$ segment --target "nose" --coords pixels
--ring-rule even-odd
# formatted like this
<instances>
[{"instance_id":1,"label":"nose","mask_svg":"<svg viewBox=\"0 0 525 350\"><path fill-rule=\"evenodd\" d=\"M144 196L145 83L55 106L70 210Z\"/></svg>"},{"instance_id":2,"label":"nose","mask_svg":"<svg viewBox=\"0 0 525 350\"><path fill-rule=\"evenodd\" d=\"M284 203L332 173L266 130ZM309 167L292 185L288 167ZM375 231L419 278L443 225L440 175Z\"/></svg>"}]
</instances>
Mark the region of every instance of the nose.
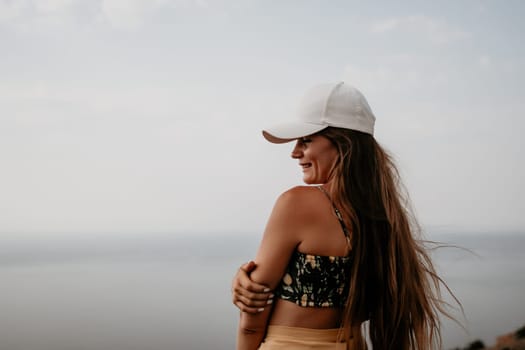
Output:
<instances>
[{"instance_id":1,"label":"nose","mask_svg":"<svg viewBox=\"0 0 525 350\"><path fill-rule=\"evenodd\" d=\"M291 157L295 159L301 158L303 154L301 145L300 144L300 140L297 140L291 154Z\"/></svg>"}]
</instances>

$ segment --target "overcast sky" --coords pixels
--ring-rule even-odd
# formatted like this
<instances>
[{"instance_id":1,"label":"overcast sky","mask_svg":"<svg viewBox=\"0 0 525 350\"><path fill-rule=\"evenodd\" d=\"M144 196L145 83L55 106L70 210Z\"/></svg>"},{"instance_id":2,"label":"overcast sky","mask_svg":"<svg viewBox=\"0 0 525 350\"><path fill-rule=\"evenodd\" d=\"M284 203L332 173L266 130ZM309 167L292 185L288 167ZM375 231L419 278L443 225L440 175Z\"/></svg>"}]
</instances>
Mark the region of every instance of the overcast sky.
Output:
<instances>
[{"instance_id":1,"label":"overcast sky","mask_svg":"<svg viewBox=\"0 0 525 350\"><path fill-rule=\"evenodd\" d=\"M350 1L186 0L0 0L0 234L117 232L132 233L171 232L231 233L262 231L276 197L287 188L301 183L301 170L290 157L291 145L269 145L260 135L261 128L291 117L303 92L317 83L343 80L361 89L377 117L375 138L395 155L422 225L435 230L470 231L525 230L525 167L522 154L525 119L525 49L523 44L525 1L354 2Z\"/></svg>"}]
</instances>

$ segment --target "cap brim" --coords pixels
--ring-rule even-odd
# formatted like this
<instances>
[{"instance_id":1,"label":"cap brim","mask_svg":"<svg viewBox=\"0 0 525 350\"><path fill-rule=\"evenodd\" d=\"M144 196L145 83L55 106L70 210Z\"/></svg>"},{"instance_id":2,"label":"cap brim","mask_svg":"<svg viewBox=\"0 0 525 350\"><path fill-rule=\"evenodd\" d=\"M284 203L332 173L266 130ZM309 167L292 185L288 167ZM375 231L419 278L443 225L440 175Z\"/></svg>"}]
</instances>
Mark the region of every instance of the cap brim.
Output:
<instances>
[{"instance_id":1,"label":"cap brim","mask_svg":"<svg viewBox=\"0 0 525 350\"><path fill-rule=\"evenodd\" d=\"M284 143L292 141L305 136L311 135L324 129L328 127L327 125L322 125L310 123L300 122L291 122L287 123L280 124L262 131L263 136L270 142L275 143Z\"/></svg>"}]
</instances>

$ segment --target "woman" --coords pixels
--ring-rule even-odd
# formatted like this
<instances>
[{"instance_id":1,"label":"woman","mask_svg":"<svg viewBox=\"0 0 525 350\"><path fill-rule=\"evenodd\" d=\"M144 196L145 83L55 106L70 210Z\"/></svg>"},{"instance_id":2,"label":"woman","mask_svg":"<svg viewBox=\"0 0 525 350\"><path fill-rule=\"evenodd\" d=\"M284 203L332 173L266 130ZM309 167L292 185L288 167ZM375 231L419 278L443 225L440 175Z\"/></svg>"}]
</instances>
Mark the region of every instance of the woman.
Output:
<instances>
[{"instance_id":1,"label":"woman","mask_svg":"<svg viewBox=\"0 0 525 350\"><path fill-rule=\"evenodd\" d=\"M439 312L445 313L439 287L441 282L424 247L417 236L419 230L407 206L407 199L402 196L397 171L391 159L373 137L375 118L364 96L357 89L342 83L318 85L307 93L303 100L297 121L277 126L263 131L264 138L273 143L296 142L291 155L303 170L303 182L310 186L293 187L279 197L270 217L254 263L241 266L232 284L233 301L241 310L237 346L237 350L262 349L366 349L366 342L362 330L365 321L368 326L368 337L373 349L428 349L441 345Z\"/></svg>"}]
</instances>

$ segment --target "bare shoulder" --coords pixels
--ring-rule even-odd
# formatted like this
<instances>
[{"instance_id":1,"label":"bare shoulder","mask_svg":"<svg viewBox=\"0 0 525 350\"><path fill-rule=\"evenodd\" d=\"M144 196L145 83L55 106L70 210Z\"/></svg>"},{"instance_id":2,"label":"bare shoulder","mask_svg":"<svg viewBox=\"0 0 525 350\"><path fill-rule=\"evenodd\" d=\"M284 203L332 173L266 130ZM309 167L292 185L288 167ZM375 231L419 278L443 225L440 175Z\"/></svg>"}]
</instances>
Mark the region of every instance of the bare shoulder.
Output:
<instances>
[{"instance_id":1,"label":"bare shoulder","mask_svg":"<svg viewBox=\"0 0 525 350\"><path fill-rule=\"evenodd\" d=\"M318 198L318 194L322 194L319 189L315 186L296 186L286 191L281 194L279 198L283 198L290 201L296 201L300 202L306 200L314 198Z\"/></svg>"},{"instance_id":2,"label":"bare shoulder","mask_svg":"<svg viewBox=\"0 0 525 350\"><path fill-rule=\"evenodd\" d=\"M296 186L282 193L277 200L275 207L277 210L281 210L286 212L293 217L304 221L306 215L307 216L315 212L315 204L322 199L323 194L319 189L314 186Z\"/></svg>"},{"instance_id":3,"label":"bare shoulder","mask_svg":"<svg viewBox=\"0 0 525 350\"><path fill-rule=\"evenodd\" d=\"M269 219L265 230L266 242L277 242L281 246L288 246L292 251L296 245L302 241L305 233L310 225L317 220L316 205L320 198L318 195L322 194L317 188L309 186L296 186L282 193L278 198L275 204Z\"/></svg>"}]
</instances>

